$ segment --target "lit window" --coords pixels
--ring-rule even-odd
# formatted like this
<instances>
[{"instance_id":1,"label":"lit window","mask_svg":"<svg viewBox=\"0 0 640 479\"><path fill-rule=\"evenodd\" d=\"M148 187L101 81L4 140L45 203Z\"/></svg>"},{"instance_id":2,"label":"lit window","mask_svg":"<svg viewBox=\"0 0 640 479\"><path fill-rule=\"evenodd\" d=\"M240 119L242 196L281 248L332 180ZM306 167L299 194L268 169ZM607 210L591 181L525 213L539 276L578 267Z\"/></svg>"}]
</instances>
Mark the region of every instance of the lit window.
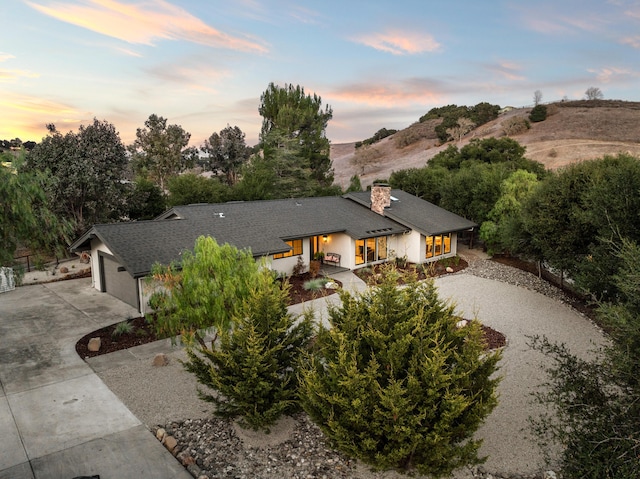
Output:
<instances>
[{"instance_id":1,"label":"lit window","mask_svg":"<svg viewBox=\"0 0 640 479\"><path fill-rule=\"evenodd\" d=\"M275 254L273 256L274 259L278 259L282 258L289 257L296 255L301 255L303 252L302 243L302 239L297 239L293 240L285 241L292 249L287 252Z\"/></svg>"},{"instance_id":2,"label":"lit window","mask_svg":"<svg viewBox=\"0 0 640 479\"><path fill-rule=\"evenodd\" d=\"M361 239L357 239L355 245L355 264L357 265L364 264L365 260L365 240Z\"/></svg>"},{"instance_id":3,"label":"lit window","mask_svg":"<svg viewBox=\"0 0 640 479\"><path fill-rule=\"evenodd\" d=\"M436 256L440 256L451 252L451 233L444 235L430 236L426 237L426 245L425 258L431 258Z\"/></svg>"},{"instance_id":4,"label":"lit window","mask_svg":"<svg viewBox=\"0 0 640 479\"><path fill-rule=\"evenodd\" d=\"M433 257L433 247L434 239L432 236L428 236L427 238L426 236L426 258L430 258Z\"/></svg>"}]
</instances>

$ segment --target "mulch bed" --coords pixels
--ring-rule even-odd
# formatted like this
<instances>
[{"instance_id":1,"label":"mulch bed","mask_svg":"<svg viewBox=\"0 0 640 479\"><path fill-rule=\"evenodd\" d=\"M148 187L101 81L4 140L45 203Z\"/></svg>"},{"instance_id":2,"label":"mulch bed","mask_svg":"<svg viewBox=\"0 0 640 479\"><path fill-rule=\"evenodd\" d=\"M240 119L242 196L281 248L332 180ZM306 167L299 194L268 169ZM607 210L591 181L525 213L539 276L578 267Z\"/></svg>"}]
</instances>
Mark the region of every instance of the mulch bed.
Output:
<instances>
[{"instance_id":1,"label":"mulch bed","mask_svg":"<svg viewBox=\"0 0 640 479\"><path fill-rule=\"evenodd\" d=\"M108 326L87 334L76 343L76 351L81 358L90 358L144 344L165 338L157 336L152 325L146 322L145 318L140 317L129 320L132 327L131 333L113 334L119 323ZM288 277L291 286L290 293L290 305L308 301L336 293L336 290L323 288L317 291L308 290L304 288L305 283L313 278L308 273L301 275ZM98 337L101 339L101 346L99 351L88 351L88 345L89 339ZM69 279L70 274L65 277L60 279Z\"/></svg>"},{"instance_id":2,"label":"mulch bed","mask_svg":"<svg viewBox=\"0 0 640 479\"><path fill-rule=\"evenodd\" d=\"M87 334L76 343L76 351L79 356L84 359L94 357L113 352L137 346L158 340L163 338L157 336L152 326L142 317L127 320L132 326L131 332L115 335L114 332L119 323L108 326ZM88 351L88 345L89 339L99 337L101 340L101 346L99 351Z\"/></svg>"},{"instance_id":3,"label":"mulch bed","mask_svg":"<svg viewBox=\"0 0 640 479\"><path fill-rule=\"evenodd\" d=\"M408 263L404 265L396 265L396 269L401 273L416 273L418 280L423 280L429 277L435 277L458 272L467 268L468 264L466 261L458 257L456 261L440 261L426 265L416 265L412 263ZM387 267L387 264L378 264L371 267L365 267L354 271L359 277L369 284L377 282L373 280L381 275L384 268ZM402 284L402 278L400 278L399 284ZM447 272L448 267L453 271Z\"/></svg>"}]
</instances>

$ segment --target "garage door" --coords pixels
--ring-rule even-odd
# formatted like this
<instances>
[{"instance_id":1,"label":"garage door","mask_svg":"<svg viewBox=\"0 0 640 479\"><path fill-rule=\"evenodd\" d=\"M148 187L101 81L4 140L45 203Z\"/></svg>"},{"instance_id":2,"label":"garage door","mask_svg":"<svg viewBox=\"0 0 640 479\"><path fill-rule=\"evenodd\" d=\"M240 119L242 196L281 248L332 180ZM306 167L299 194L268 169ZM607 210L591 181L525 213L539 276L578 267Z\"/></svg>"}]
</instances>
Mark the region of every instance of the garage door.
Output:
<instances>
[{"instance_id":1,"label":"garage door","mask_svg":"<svg viewBox=\"0 0 640 479\"><path fill-rule=\"evenodd\" d=\"M126 271L118 271L120 264L115 261L112 257L104 255L100 255L100 259L102 274L102 286L103 291L108 293L126 303L136 308L139 308L138 301L138 292L137 281Z\"/></svg>"}]
</instances>

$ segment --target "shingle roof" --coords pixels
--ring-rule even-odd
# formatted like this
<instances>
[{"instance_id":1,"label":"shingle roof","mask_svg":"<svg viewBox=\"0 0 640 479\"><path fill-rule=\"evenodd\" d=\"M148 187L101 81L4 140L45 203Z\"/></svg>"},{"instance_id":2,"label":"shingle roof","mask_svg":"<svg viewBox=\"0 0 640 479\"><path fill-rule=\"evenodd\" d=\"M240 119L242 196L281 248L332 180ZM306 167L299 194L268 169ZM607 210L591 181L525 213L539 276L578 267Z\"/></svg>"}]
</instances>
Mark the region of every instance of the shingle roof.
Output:
<instances>
[{"instance_id":1,"label":"shingle roof","mask_svg":"<svg viewBox=\"0 0 640 479\"><path fill-rule=\"evenodd\" d=\"M400 223L427 236L468 230L477 226L475 223L424 200L401 190L393 189L391 193L391 206L384 209L384 216ZM344 198L349 198L363 206L370 207L371 201L369 192L348 193Z\"/></svg>"},{"instance_id":2,"label":"shingle roof","mask_svg":"<svg viewBox=\"0 0 640 479\"><path fill-rule=\"evenodd\" d=\"M407 227L364 208L358 204L340 197L308 198L180 206L168 211L157 220L95 225L71 246L72 252L86 249L91 239L97 237L103 242L132 276L139 277L147 275L155 261L165 264L178 260L182 251L193 248L197 236L208 235L214 237L218 243L229 243L241 249L250 249L255 257L287 251L291 249L284 240L341 232L358 239L386 234L391 235L408 231Z\"/></svg>"}]
</instances>

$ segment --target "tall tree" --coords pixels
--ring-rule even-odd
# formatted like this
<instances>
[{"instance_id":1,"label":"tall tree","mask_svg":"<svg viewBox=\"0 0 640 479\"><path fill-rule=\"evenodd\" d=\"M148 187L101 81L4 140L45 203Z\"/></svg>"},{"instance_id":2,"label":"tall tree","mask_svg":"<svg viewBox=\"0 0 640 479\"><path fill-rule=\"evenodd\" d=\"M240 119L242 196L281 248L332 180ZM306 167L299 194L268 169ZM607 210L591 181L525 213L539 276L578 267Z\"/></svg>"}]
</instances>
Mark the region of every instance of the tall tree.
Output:
<instances>
[{"instance_id":1,"label":"tall tree","mask_svg":"<svg viewBox=\"0 0 640 479\"><path fill-rule=\"evenodd\" d=\"M169 179L168 184L169 193L168 200L168 206L172 206L200 203L221 203L228 200L229 192L229 188L223 183L216 178L207 178L203 176L188 173L182 175L176 176Z\"/></svg>"},{"instance_id":2,"label":"tall tree","mask_svg":"<svg viewBox=\"0 0 640 479\"><path fill-rule=\"evenodd\" d=\"M227 185L232 186L237 182L240 168L249 159L249 148L247 148L245 141L245 134L238 126L228 126L218 133L213 133L199 149L208 156L204 161L207 169L213 172L220 173L225 176Z\"/></svg>"},{"instance_id":3,"label":"tall tree","mask_svg":"<svg viewBox=\"0 0 640 479\"><path fill-rule=\"evenodd\" d=\"M523 251L525 239L523 234L522 217L521 213L522 202L534 192L539 180L535 174L524 170L517 170L501 183L500 196L487 216L487 221L483 222L480 229L480 236L487 246L489 253L507 251L512 252Z\"/></svg>"},{"instance_id":4,"label":"tall tree","mask_svg":"<svg viewBox=\"0 0 640 479\"><path fill-rule=\"evenodd\" d=\"M136 139L128 148L134 169L141 176L147 176L156 182L162 190L166 190L167 180L171 177L194 165L197 157L197 149L188 146L191 135L178 125L167 125L167 119L152 113L145 122L145 128L137 128Z\"/></svg>"},{"instance_id":5,"label":"tall tree","mask_svg":"<svg viewBox=\"0 0 640 479\"><path fill-rule=\"evenodd\" d=\"M67 246L72 229L70 224L57 218L48 208L46 195L42 185L46 176L41 172L25 172L20 167L21 159L16 160L12 155L7 154L6 160L13 159L11 167L2 165L5 159L3 152L0 164L0 266L12 266L15 252L19 245L29 247L35 253L62 255Z\"/></svg>"},{"instance_id":6,"label":"tall tree","mask_svg":"<svg viewBox=\"0 0 640 479\"><path fill-rule=\"evenodd\" d=\"M53 125L48 125L49 135L42 140L27 156L25 168L30 171L46 172L47 180L44 185L48 206L56 215L73 223L76 233L80 233L92 224L110 221L119 218L124 206L124 200L127 188L123 181L126 177L128 169L126 150L115 127L106 121L102 122L95 119L92 124L80 127L78 133L70 132L63 136Z\"/></svg>"},{"instance_id":7,"label":"tall tree","mask_svg":"<svg viewBox=\"0 0 640 479\"><path fill-rule=\"evenodd\" d=\"M259 112L263 119L260 141L267 159L281 146L283 136L296 142L296 154L299 158L298 162L311 170L311 177L322 187L330 186L333 181L333 173L329 154L330 144L326 136L326 129L328 122L332 117L332 109L327 105L323 110L321 98L315 94L307 95L302 87L290 84L280 87L270 83L266 91L262 94ZM287 147L292 148L289 143Z\"/></svg>"}]
</instances>

